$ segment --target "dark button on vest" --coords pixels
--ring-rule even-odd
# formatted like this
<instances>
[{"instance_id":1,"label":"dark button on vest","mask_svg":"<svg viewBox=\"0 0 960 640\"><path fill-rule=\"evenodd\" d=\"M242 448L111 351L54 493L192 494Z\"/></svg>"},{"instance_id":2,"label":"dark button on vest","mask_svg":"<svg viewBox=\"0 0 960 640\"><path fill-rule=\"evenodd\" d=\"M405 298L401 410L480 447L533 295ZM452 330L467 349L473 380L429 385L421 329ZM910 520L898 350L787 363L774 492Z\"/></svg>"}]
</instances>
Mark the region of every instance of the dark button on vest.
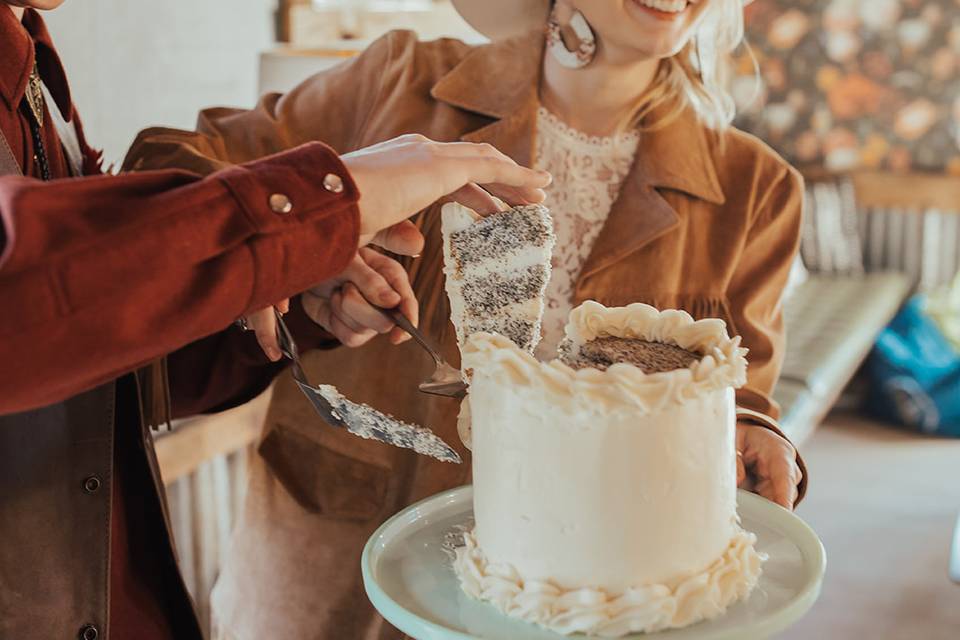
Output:
<instances>
[{"instance_id":1,"label":"dark button on vest","mask_svg":"<svg viewBox=\"0 0 960 640\"><path fill-rule=\"evenodd\" d=\"M83 487L84 491L89 494L95 494L102 487L102 482L99 476L95 475L91 475L84 480Z\"/></svg>"}]
</instances>

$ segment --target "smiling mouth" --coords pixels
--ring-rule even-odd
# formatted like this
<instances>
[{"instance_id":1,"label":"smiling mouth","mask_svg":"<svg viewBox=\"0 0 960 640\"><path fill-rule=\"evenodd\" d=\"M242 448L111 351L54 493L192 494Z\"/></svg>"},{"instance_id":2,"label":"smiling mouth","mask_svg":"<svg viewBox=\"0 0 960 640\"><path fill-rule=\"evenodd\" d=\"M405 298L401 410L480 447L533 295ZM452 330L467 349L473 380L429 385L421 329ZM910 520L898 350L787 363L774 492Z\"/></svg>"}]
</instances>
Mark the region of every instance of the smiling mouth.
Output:
<instances>
[{"instance_id":1,"label":"smiling mouth","mask_svg":"<svg viewBox=\"0 0 960 640\"><path fill-rule=\"evenodd\" d=\"M637 6L655 17L666 20L672 20L682 15L693 3L689 0L629 0Z\"/></svg>"}]
</instances>

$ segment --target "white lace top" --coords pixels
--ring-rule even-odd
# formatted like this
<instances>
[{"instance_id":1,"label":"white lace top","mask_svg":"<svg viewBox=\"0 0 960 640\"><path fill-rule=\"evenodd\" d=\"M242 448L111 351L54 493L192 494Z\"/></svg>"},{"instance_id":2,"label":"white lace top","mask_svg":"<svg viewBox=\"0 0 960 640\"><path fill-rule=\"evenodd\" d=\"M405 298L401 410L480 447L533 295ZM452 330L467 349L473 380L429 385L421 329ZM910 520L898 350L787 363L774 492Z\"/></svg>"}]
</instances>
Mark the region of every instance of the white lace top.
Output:
<instances>
[{"instance_id":1,"label":"white lace top","mask_svg":"<svg viewBox=\"0 0 960 640\"><path fill-rule=\"evenodd\" d=\"M617 196L622 183L632 164L640 136L634 131L612 137L589 136L571 128L541 106L538 113L536 139L536 167L551 172L554 181L547 191L546 203L553 216L557 241L552 260L552 275L546 291L542 341L537 348L536 354L539 359L552 359L563 334L572 303L574 285Z\"/></svg>"}]
</instances>

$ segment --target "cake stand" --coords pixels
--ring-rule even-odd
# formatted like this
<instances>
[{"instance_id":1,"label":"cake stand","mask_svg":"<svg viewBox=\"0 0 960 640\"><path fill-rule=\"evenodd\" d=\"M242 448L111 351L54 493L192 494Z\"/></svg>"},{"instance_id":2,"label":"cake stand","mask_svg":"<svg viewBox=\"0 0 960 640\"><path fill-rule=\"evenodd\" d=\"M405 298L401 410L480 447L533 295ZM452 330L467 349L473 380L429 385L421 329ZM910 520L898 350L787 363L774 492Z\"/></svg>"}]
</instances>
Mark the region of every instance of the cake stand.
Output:
<instances>
[{"instance_id":1,"label":"cake stand","mask_svg":"<svg viewBox=\"0 0 960 640\"><path fill-rule=\"evenodd\" d=\"M386 620L416 640L558 640L564 637L525 622L508 618L488 604L471 599L462 592L452 566L452 550L459 533L472 526L472 487L466 486L433 496L405 509L384 523L367 542L361 558L363 581L369 599ZM758 550L769 554L760 581L748 600L731 606L723 616L685 628L626 637L647 640L738 640L768 638L792 625L808 611L819 595L826 562L824 548L815 533L796 515L752 493L738 492L738 509L744 528L758 535ZM586 640L586 636L576 635L570 638Z\"/></svg>"}]
</instances>

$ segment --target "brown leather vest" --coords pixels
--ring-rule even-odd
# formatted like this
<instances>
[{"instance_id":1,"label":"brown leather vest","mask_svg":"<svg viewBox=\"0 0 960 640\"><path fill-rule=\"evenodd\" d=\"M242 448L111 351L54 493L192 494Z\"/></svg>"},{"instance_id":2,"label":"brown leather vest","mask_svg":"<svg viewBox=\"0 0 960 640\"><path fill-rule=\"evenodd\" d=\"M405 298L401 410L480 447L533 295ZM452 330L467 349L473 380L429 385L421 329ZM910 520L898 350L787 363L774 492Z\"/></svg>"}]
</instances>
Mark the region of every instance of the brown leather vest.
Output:
<instances>
[{"instance_id":1,"label":"brown leather vest","mask_svg":"<svg viewBox=\"0 0 960 640\"><path fill-rule=\"evenodd\" d=\"M35 639L104 637L108 615L108 594L115 387L112 382L58 404L23 413L0 417L0 451L4 452L0 473L0 485L5 487L0 503L0 638Z\"/></svg>"},{"instance_id":2,"label":"brown leather vest","mask_svg":"<svg viewBox=\"0 0 960 640\"><path fill-rule=\"evenodd\" d=\"M0 415L0 551L0 640L105 640L109 638L111 507L114 453L118 406L130 407L121 427L131 430L119 450L154 479L137 485L153 495L142 495L143 508L157 512L156 548L148 551L161 557L175 633L178 639L201 638L193 608L175 563L165 505L152 440L142 421L136 381L131 373L128 380L114 381L51 406L12 415ZM21 175L21 169L0 132L0 175ZM72 127L54 117L61 138L76 137ZM118 387L124 390L123 404L117 405ZM16 367L18 363L2 362L0 366Z\"/></svg>"}]
</instances>

